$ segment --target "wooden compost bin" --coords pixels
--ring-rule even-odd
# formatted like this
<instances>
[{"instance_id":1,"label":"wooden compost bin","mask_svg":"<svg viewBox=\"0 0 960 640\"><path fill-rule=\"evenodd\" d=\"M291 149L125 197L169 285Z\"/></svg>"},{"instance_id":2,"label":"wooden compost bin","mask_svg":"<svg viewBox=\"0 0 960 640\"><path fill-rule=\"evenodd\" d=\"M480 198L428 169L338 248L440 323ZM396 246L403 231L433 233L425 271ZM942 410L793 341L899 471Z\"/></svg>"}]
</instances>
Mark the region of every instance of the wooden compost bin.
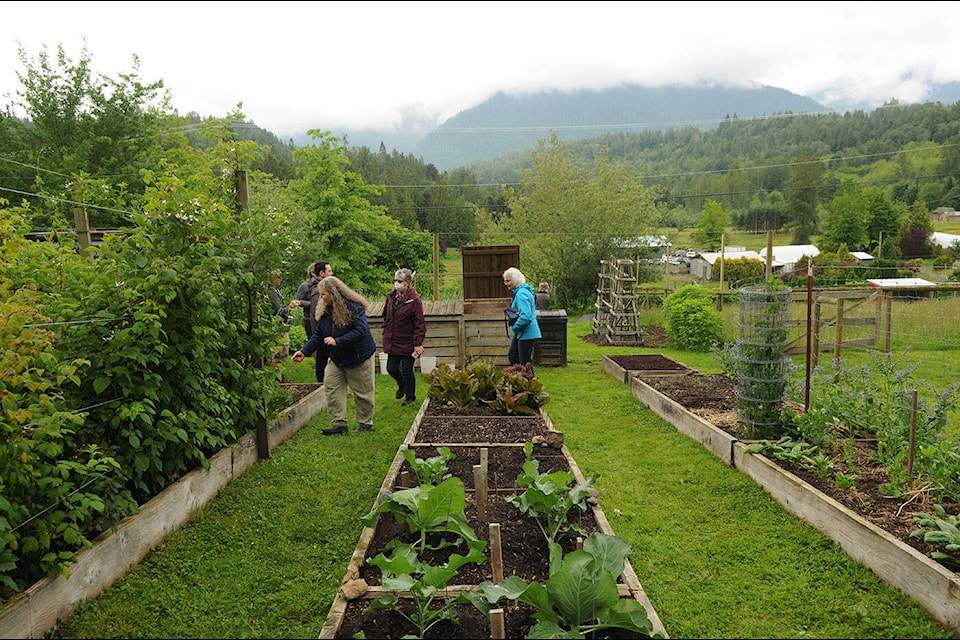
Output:
<instances>
[{"instance_id":1,"label":"wooden compost bin","mask_svg":"<svg viewBox=\"0 0 960 640\"><path fill-rule=\"evenodd\" d=\"M494 457L498 448L522 448L524 443L482 442L422 442L417 436L425 418L438 420L439 416L425 416L430 400L426 399L421 407L404 441L401 445L382 484L373 506L375 510L397 487L406 486L406 480L400 476L404 462L404 450L422 447L434 447L447 446L453 450L467 447L490 451ZM352 555L345 574L319 637L330 639L337 637L346 611L350 603L345 593L360 575L361 567L367 559L367 552L377 530L373 527L364 527L355 550ZM633 598L643 605L656 633L668 637L649 599L644 592L628 559L618 583L621 598ZM563 434L555 429L546 412L541 409L539 417L546 423L546 433L541 439L541 446L551 447L564 456L577 483L584 484L585 478L563 442ZM599 504L594 504L590 507L600 531L613 535L613 531ZM452 597L462 591L476 588L477 584L449 585L442 597ZM505 496L514 489L507 487L493 487L479 486L480 491ZM359 597L368 601L383 594L383 588L371 588ZM464 483L468 494L477 494L478 486L464 478Z\"/></svg>"}]
</instances>

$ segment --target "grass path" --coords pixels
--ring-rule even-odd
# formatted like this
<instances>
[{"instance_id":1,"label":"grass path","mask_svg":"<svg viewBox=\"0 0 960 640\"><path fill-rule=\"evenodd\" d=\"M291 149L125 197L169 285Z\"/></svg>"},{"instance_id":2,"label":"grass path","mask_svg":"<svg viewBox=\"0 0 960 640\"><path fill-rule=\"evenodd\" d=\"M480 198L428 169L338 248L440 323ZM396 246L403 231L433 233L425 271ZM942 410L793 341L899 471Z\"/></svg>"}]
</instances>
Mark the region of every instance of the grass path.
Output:
<instances>
[{"instance_id":1,"label":"grass path","mask_svg":"<svg viewBox=\"0 0 960 640\"><path fill-rule=\"evenodd\" d=\"M632 544L631 562L671 638L948 638L957 636L934 621L923 609L846 556L839 546L786 512L749 478L727 466L633 399L628 386L600 372L601 354L651 352L629 347L595 347L578 338L591 330L587 322L568 326L568 367L536 370L552 398L546 409L585 474L599 472L600 501L615 532ZM56 631L57 638L281 638L317 637L360 533L359 517L369 510L390 463L412 422L417 406L399 407L391 380L378 374L375 432L324 438L319 429L328 423L325 412L241 478L233 481L186 526L172 535L125 578L79 610L75 618ZM663 352L707 374L719 370L710 356L669 352ZM294 381L310 381L311 369L292 364L287 376Z\"/></svg>"}]
</instances>

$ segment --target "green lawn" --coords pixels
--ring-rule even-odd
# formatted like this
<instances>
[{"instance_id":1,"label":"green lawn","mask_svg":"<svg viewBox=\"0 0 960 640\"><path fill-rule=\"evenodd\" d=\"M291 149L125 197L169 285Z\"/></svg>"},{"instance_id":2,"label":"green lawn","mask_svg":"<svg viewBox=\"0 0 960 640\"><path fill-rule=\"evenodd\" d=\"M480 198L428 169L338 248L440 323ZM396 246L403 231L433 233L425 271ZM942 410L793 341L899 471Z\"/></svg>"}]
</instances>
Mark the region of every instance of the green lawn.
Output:
<instances>
[{"instance_id":1,"label":"green lawn","mask_svg":"<svg viewBox=\"0 0 960 640\"><path fill-rule=\"evenodd\" d=\"M649 353L655 351L630 347L598 347L579 338L591 331L591 322L568 324L568 366L536 369L552 399L546 409L584 474L599 473L600 502L615 533L632 544L631 563L671 638L946 638L958 636L935 622L924 610L848 557L839 546L789 514L749 478L716 459L698 443L682 435L633 398L629 388L599 370L603 353ZM317 637L361 532L359 518L371 508L385 474L417 411L416 405L401 409L392 382L378 374L375 432L325 438L319 432L328 422L323 412L265 460L234 481L117 584L86 605L56 632L57 637L94 638L280 638ZM710 354L659 351L704 373L720 371ZM285 372L291 381L312 381L311 367L289 363Z\"/></svg>"}]
</instances>

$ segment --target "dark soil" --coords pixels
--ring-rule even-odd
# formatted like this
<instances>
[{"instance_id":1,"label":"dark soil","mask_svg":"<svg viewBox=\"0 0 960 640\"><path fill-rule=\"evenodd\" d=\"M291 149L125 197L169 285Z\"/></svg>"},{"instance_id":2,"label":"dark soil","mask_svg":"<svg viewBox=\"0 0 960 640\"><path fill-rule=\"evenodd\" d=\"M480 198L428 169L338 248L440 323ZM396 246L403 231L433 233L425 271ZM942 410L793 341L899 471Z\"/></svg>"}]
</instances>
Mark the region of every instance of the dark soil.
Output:
<instances>
[{"instance_id":1,"label":"dark soil","mask_svg":"<svg viewBox=\"0 0 960 640\"><path fill-rule=\"evenodd\" d=\"M656 371L679 372L692 371L689 367L666 356L659 354L638 354L632 355L629 354L625 355L611 355L605 356L621 367L626 370L635 371Z\"/></svg>"},{"instance_id":2,"label":"dark soil","mask_svg":"<svg viewBox=\"0 0 960 640\"><path fill-rule=\"evenodd\" d=\"M418 442L431 443L522 443L533 440L537 436L544 436L548 430L542 418L534 416L497 416L475 417L455 416L441 417L425 415L421 420L416 437Z\"/></svg>"},{"instance_id":3,"label":"dark soil","mask_svg":"<svg viewBox=\"0 0 960 640\"><path fill-rule=\"evenodd\" d=\"M448 446L454 457L447 462L447 473L462 480L467 491L465 513L469 524L478 538L490 544L490 523L499 523L504 576L516 575L527 581L545 583L548 577L548 554L546 538L533 518L521 513L505 499L517 491L516 481L526 458L522 444L549 431L542 416L511 416L490 407L455 410L431 398L411 447L419 460L439 456L439 443L487 443L468 446ZM394 638L416 633L416 629L395 611L385 610L369 611L370 593L363 597L348 602L336 638L349 638L362 629L367 638ZM459 624L444 622L431 629L425 638L491 638L490 621L469 604L456 607ZM380 517L364 553L366 559L376 557L392 539L411 542L418 538L390 515ZM562 534L558 540L565 553L575 550L579 537L586 537L601 530L592 507L584 511L574 508L568 516L568 523L578 528ZM524 637L534 622L530 606L504 600L505 636L511 638ZM570 471L569 461L561 449L542 443L534 446L532 457L539 462L538 472ZM489 548L484 563L466 565L460 569L454 581L456 585L469 586L493 579ZM473 467L480 465L481 449L486 450L488 495L484 505L484 518L479 518ZM357 570L368 586L376 587L382 584L380 568L365 562ZM418 481L410 464L404 461L400 467L395 488L418 485ZM438 551L423 551L418 557L436 565L445 562L452 550L448 548ZM605 636L612 638L641 638L646 636L626 632ZM428 536L429 543L440 542L440 534Z\"/></svg>"},{"instance_id":4,"label":"dark soil","mask_svg":"<svg viewBox=\"0 0 960 640\"><path fill-rule=\"evenodd\" d=\"M316 383L297 383L285 382L281 384L281 388L285 394L289 397L289 404L286 406L292 406L323 385Z\"/></svg>"},{"instance_id":5,"label":"dark soil","mask_svg":"<svg viewBox=\"0 0 960 640\"><path fill-rule=\"evenodd\" d=\"M641 327L641 336L642 340L634 346L649 348L666 348L670 346L670 342L665 329L659 326L652 325ZM583 340L592 344L607 345L611 343L604 337L593 334L588 334L582 337Z\"/></svg>"},{"instance_id":6,"label":"dark soil","mask_svg":"<svg viewBox=\"0 0 960 640\"><path fill-rule=\"evenodd\" d=\"M812 470L788 461L771 460L825 494L923 554L928 555L936 548L909 534L919 528L912 522L917 513L933 513L929 495L922 490L904 497L892 498L884 495L880 489L889 479L889 470L873 459L876 443L871 441L853 441L845 455L834 457L833 452L825 452L834 458L834 469L822 477ZM739 438L743 438L744 434L737 421L736 396L733 379L725 374L703 375L691 375L666 376L643 381L717 427ZM840 490L835 479L838 472L857 478L852 488ZM960 513L960 504L942 503L948 513Z\"/></svg>"}]
</instances>

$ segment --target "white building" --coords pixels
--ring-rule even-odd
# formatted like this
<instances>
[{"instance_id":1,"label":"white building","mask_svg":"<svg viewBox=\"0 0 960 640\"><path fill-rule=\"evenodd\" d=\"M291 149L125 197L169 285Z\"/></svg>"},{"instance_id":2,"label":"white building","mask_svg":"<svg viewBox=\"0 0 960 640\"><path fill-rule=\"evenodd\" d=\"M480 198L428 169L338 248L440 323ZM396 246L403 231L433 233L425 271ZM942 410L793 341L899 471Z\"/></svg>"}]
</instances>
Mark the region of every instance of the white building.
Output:
<instances>
[{"instance_id":1,"label":"white building","mask_svg":"<svg viewBox=\"0 0 960 640\"><path fill-rule=\"evenodd\" d=\"M950 248L955 244L960 242L960 235L937 232L932 233L932 243L946 249Z\"/></svg>"},{"instance_id":2,"label":"white building","mask_svg":"<svg viewBox=\"0 0 960 640\"><path fill-rule=\"evenodd\" d=\"M797 264L804 256L815 257L820 253L819 249L814 245L808 244L806 245L791 245L773 246L772 249L774 272L790 272L795 270ZM760 252L761 259L766 263L767 249L763 248ZM776 267L777 262L781 265L778 270Z\"/></svg>"},{"instance_id":3,"label":"white building","mask_svg":"<svg viewBox=\"0 0 960 640\"><path fill-rule=\"evenodd\" d=\"M721 254L720 252L700 252L690 261L690 273L700 280L710 280L719 279L719 266L714 268L715 263L719 261L722 254L723 260L755 259L765 263L765 262L757 252L748 250L731 252L726 250Z\"/></svg>"}]
</instances>

